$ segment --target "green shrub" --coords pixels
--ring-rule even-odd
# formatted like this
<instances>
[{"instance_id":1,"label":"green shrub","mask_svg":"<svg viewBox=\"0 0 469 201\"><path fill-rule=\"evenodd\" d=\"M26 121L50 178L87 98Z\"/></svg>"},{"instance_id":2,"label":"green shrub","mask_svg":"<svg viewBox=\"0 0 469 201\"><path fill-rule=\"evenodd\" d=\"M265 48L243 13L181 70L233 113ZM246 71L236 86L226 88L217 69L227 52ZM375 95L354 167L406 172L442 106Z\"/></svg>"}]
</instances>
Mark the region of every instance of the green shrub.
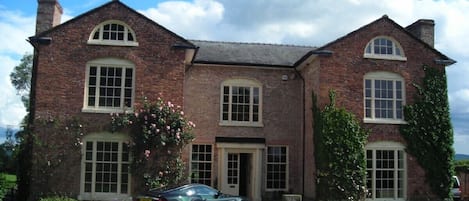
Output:
<instances>
[{"instance_id":1,"label":"green shrub","mask_svg":"<svg viewBox=\"0 0 469 201\"><path fill-rule=\"evenodd\" d=\"M7 184L6 179L4 175L5 174L0 174L0 200L4 200L3 199L5 196L8 189L6 185Z\"/></svg>"},{"instance_id":2,"label":"green shrub","mask_svg":"<svg viewBox=\"0 0 469 201\"><path fill-rule=\"evenodd\" d=\"M321 111L317 108L315 99L313 96L314 128L315 156L317 167L317 183L318 188L317 192L318 200L347 200L354 201L363 199L365 194L366 162L364 152L368 132L361 128L359 121L353 114L342 108L335 107L335 95L334 91L330 91L330 103Z\"/></svg>"},{"instance_id":3,"label":"green shrub","mask_svg":"<svg viewBox=\"0 0 469 201\"><path fill-rule=\"evenodd\" d=\"M75 199L64 196L51 196L49 197L45 197L40 199L39 201L78 201Z\"/></svg>"},{"instance_id":4,"label":"green shrub","mask_svg":"<svg viewBox=\"0 0 469 201\"><path fill-rule=\"evenodd\" d=\"M6 195L10 189L15 188L16 184L16 176L14 175L12 175L0 173L0 200L2 200Z\"/></svg>"}]
</instances>

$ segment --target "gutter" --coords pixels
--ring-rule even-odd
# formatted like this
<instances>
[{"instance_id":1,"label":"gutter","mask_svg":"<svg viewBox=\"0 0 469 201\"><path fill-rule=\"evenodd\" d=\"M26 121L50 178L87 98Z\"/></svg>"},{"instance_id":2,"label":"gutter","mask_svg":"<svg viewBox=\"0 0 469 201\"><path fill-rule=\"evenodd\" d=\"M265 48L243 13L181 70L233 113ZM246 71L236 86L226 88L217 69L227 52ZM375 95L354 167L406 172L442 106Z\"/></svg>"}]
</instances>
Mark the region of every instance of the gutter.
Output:
<instances>
[{"instance_id":1,"label":"gutter","mask_svg":"<svg viewBox=\"0 0 469 201\"><path fill-rule=\"evenodd\" d=\"M443 65L448 66L456 63L456 61L452 59L435 59L435 61L434 59L435 63L439 65Z\"/></svg>"},{"instance_id":2,"label":"gutter","mask_svg":"<svg viewBox=\"0 0 469 201\"><path fill-rule=\"evenodd\" d=\"M37 73L37 69L39 54L39 50L38 46L41 45L48 45L51 43L52 39L51 37L43 37L31 36L33 37L29 37L26 41L27 41L33 46L34 50L32 69L31 76L31 82L29 106L29 108L28 127L32 125L33 125L35 116L35 107L36 89Z\"/></svg>"},{"instance_id":3,"label":"gutter","mask_svg":"<svg viewBox=\"0 0 469 201\"><path fill-rule=\"evenodd\" d=\"M303 131L302 129L303 135L303 154L302 175L302 194L304 198L305 190L305 172L306 166L305 168L306 154L306 121L305 123L306 117L306 110L305 112L306 107L305 103L306 103L305 79L304 78L298 70L298 66L307 60L311 55L324 56L328 57L332 56L333 52L334 51L328 50L313 50L309 52L298 61L295 64L296 67L294 69L295 73L299 76L302 81L302 91L303 95L302 100L303 101L302 108L303 112L302 116L303 122ZM313 139L314 141L314 136Z\"/></svg>"}]
</instances>

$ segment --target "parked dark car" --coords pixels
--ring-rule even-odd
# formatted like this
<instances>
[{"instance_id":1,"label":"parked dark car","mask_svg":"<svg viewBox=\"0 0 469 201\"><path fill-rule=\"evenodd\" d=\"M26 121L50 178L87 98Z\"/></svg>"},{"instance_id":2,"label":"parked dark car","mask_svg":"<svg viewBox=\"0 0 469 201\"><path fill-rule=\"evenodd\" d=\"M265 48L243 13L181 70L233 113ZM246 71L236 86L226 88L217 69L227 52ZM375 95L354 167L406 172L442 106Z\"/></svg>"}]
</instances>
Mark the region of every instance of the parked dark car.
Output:
<instances>
[{"instance_id":1,"label":"parked dark car","mask_svg":"<svg viewBox=\"0 0 469 201\"><path fill-rule=\"evenodd\" d=\"M461 199L461 195L460 184L459 180L457 176L453 176L453 189L452 187L453 200L458 201Z\"/></svg>"},{"instance_id":2,"label":"parked dark car","mask_svg":"<svg viewBox=\"0 0 469 201\"><path fill-rule=\"evenodd\" d=\"M134 201L248 201L248 199L243 197L225 194L221 193L220 191L213 188L209 186L201 184L187 184L179 187L168 189L153 189L146 193L145 196L140 196Z\"/></svg>"}]
</instances>

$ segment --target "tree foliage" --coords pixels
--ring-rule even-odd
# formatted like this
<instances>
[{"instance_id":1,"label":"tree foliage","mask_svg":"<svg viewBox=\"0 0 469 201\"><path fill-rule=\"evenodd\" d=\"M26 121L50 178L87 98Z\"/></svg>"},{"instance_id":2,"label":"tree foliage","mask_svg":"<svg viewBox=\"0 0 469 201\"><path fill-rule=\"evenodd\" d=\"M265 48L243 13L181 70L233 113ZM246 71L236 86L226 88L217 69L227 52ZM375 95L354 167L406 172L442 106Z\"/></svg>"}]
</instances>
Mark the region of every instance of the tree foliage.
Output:
<instances>
[{"instance_id":1,"label":"tree foliage","mask_svg":"<svg viewBox=\"0 0 469 201\"><path fill-rule=\"evenodd\" d=\"M448 198L450 195L452 183L454 153L453 146L453 132L450 120L448 99L447 92L446 76L444 72L424 65L425 75L422 86L414 84L418 92L415 103L404 107L404 113L407 124L401 125L401 132L407 143L407 151L411 154L416 157L418 162L426 170L426 179L435 194L442 199Z\"/></svg>"},{"instance_id":2,"label":"tree foliage","mask_svg":"<svg viewBox=\"0 0 469 201\"><path fill-rule=\"evenodd\" d=\"M192 122L186 119L183 112L180 107L175 105L170 102L165 103L160 97L156 102L150 102L145 97L143 108L134 113L112 115L112 124L114 129L125 128L130 128L132 141L129 146L133 154L132 169L133 175L143 179L148 188L152 188L170 186L176 185L187 180L184 169L184 164L181 157L182 150L194 137L191 131L195 126Z\"/></svg>"},{"instance_id":3,"label":"tree foliage","mask_svg":"<svg viewBox=\"0 0 469 201\"><path fill-rule=\"evenodd\" d=\"M17 151L18 146L13 139L14 135L14 133L13 129L9 128L7 128L6 133L6 140L1 144L0 145L0 172L14 174L16 174L16 169L17 165L16 161Z\"/></svg>"},{"instance_id":4,"label":"tree foliage","mask_svg":"<svg viewBox=\"0 0 469 201\"><path fill-rule=\"evenodd\" d=\"M462 172L467 174L468 172L469 174L469 160L461 160L459 161L455 161L455 171L458 173Z\"/></svg>"},{"instance_id":5,"label":"tree foliage","mask_svg":"<svg viewBox=\"0 0 469 201\"><path fill-rule=\"evenodd\" d=\"M29 102L30 98L29 95L31 88L31 83L33 60L34 56L32 55L34 54L26 53L21 60L20 64L14 68L13 72L10 73L10 79L12 84L15 88L20 96L24 106L25 106L27 113L23 119L22 126L22 130L16 133L17 149L17 160L16 160L18 168L17 176L18 178L18 200L26 200L29 194L30 181L31 169L32 141L27 121L29 114Z\"/></svg>"},{"instance_id":6,"label":"tree foliage","mask_svg":"<svg viewBox=\"0 0 469 201\"><path fill-rule=\"evenodd\" d=\"M359 200L364 198L366 185L365 186L366 172L366 161L364 151L368 132L361 128L359 122L353 114L342 108L335 107L335 93L330 90L330 103L321 111L317 108L315 100L313 105L314 119L314 131L315 153L315 158L317 166L317 195L319 200Z\"/></svg>"},{"instance_id":7,"label":"tree foliage","mask_svg":"<svg viewBox=\"0 0 469 201\"><path fill-rule=\"evenodd\" d=\"M21 60L20 64L14 68L13 72L10 73L10 77L12 85L14 86L21 98L24 105L28 110L29 106L29 94L31 87L32 66L33 62L33 55L28 53L26 53Z\"/></svg>"}]
</instances>

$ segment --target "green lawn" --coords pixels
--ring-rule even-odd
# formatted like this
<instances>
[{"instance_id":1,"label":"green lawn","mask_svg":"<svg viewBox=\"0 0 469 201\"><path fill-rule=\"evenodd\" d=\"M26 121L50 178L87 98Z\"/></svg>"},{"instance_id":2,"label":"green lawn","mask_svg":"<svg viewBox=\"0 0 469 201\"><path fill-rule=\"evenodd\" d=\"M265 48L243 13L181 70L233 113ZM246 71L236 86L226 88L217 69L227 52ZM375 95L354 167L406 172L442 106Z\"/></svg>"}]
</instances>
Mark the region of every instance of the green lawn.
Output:
<instances>
[{"instance_id":1,"label":"green lawn","mask_svg":"<svg viewBox=\"0 0 469 201\"><path fill-rule=\"evenodd\" d=\"M16 175L7 174L3 173L0 173L0 177L1 177L5 178L6 184L7 189L14 187L16 185L16 181L17 181Z\"/></svg>"}]
</instances>

